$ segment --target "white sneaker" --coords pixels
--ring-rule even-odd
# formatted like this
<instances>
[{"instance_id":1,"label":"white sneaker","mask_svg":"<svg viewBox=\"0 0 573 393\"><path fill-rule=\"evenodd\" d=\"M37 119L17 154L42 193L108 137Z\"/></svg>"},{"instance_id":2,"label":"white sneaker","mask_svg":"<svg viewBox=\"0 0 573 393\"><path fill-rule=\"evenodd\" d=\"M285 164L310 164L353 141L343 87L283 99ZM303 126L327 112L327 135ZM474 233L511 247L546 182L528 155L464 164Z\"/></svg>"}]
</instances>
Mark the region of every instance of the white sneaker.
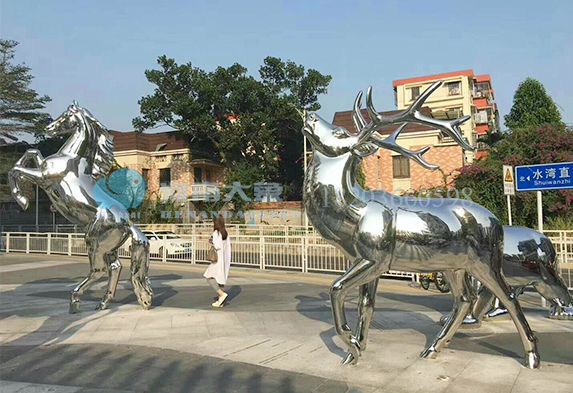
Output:
<instances>
[{"instance_id":1,"label":"white sneaker","mask_svg":"<svg viewBox=\"0 0 573 393\"><path fill-rule=\"evenodd\" d=\"M228 294L224 292L219 298L218 301L217 301L213 303L212 304L213 307L222 307L224 303L228 296Z\"/></svg>"}]
</instances>

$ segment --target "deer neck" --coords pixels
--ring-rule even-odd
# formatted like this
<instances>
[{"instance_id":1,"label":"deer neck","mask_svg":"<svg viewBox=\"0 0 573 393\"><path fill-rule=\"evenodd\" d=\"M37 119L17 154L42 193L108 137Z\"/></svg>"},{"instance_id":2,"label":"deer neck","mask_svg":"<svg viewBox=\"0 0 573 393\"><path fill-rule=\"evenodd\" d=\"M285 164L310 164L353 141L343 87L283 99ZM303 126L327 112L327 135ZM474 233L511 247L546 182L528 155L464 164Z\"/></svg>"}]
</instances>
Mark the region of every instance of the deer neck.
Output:
<instances>
[{"instance_id":1,"label":"deer neck","mask_svg":"<svg viewBox=\"0 0 573 393\"><path fill-rule=\"evenodd\" d=\"M307 215L314 226L325 239L335 241L352 233L362 214L362 211L365 207L364 192L356 182L356 171L361 161L360 158L350 153L337 157L329 157L315 151L306 172L304 191L304 203Z\"/></svg>"}]
</instances>

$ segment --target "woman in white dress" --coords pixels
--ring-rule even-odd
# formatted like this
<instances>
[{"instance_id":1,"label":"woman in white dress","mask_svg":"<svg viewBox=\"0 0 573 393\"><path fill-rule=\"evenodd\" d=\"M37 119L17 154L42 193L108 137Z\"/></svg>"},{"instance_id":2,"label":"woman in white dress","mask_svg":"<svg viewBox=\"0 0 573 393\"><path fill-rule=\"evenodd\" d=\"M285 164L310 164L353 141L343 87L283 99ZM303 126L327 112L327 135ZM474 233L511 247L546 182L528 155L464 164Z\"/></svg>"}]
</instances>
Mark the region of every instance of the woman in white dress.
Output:
<instances>
[{"instance_id":1,"label":"woman in white dress","mask_svg":"<svg viewBox=\"0 0 573 393\"><path fill-rule=\"evenodd\" d=\"M207 280L208 284L216 291L219 296L218 300L211 305L214 307L222 307L228 296L228 294L222 290L227 281L230 266L231 256L231 249L229 237L225 227L224 218L221 216L217 217L213 217L214 231L210 238L210 241L217 252L217 262L211 263L204 274L204 276Z\"/></svg>"}]
</instances>

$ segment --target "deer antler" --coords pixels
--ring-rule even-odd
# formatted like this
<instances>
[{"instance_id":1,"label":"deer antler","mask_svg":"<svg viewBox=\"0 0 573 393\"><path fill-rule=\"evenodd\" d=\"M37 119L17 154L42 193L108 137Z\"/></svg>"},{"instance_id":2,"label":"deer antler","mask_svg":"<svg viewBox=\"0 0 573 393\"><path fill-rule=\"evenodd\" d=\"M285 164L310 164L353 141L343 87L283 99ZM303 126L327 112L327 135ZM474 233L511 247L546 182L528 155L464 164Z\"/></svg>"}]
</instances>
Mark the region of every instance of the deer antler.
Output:
<instances>
[{"instance_id":1,"label":"deer antler","mask_svg":"<svg viewBox=\"0 0 573 393\"><path fill-rule=\"evenodd\" d=\"M437 169L438 166L429 163L423 159L422 155L428 151L430 147L425 147L418 150L409 150L398 145L396 139L400 133L408 123L415 123L430 126L440 130L450 137L465 150L475 150L463 137L459 129L459 125L468 120L471 116L466 116L449 121L436 119L422 115L421 110L422 106L428 97L442 85L442 81L438 81L433 84L421 94L409 108L397 114L386 116L379 114L375 109L372 102L372 87L368 88L366 100L368 104L366 108L371 120L368 124L360 112L360 104L362 96L362 92L359 93L355 101L352 117L354 125L359 133L358 137L359 143L370 142L380 147L394 151L412 159L427 169ZM398 124L404 123L389 136L384 140L374 137L374 133L382 127L386 125Z\"/></svg>"}]
</instances>

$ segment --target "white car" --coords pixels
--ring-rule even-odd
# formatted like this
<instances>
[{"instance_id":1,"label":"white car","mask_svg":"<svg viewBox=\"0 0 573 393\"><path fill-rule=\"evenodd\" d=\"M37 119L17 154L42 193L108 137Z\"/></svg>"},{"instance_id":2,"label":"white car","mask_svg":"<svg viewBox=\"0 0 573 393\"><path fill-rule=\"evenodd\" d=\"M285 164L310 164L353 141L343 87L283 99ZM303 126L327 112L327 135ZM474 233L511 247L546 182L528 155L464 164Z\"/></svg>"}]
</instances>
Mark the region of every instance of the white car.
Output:
<instances>
[{"instance_id":1,"label":"white car","mask_svg":"<svg viewBox=\"0 0 573 393\"><path fill-rule=\"evenodd\" d=\"M182 239L181 236L171 231L163 230L144 230L142 231L148 239L150 244L150 254L162 256L165 248L166 256L180 256L186 254L190 254L192 251L192 243L190 240ZM123 247L128 251L131 251L131 240L127 240Z\"/></svg>"}]
</instances>

